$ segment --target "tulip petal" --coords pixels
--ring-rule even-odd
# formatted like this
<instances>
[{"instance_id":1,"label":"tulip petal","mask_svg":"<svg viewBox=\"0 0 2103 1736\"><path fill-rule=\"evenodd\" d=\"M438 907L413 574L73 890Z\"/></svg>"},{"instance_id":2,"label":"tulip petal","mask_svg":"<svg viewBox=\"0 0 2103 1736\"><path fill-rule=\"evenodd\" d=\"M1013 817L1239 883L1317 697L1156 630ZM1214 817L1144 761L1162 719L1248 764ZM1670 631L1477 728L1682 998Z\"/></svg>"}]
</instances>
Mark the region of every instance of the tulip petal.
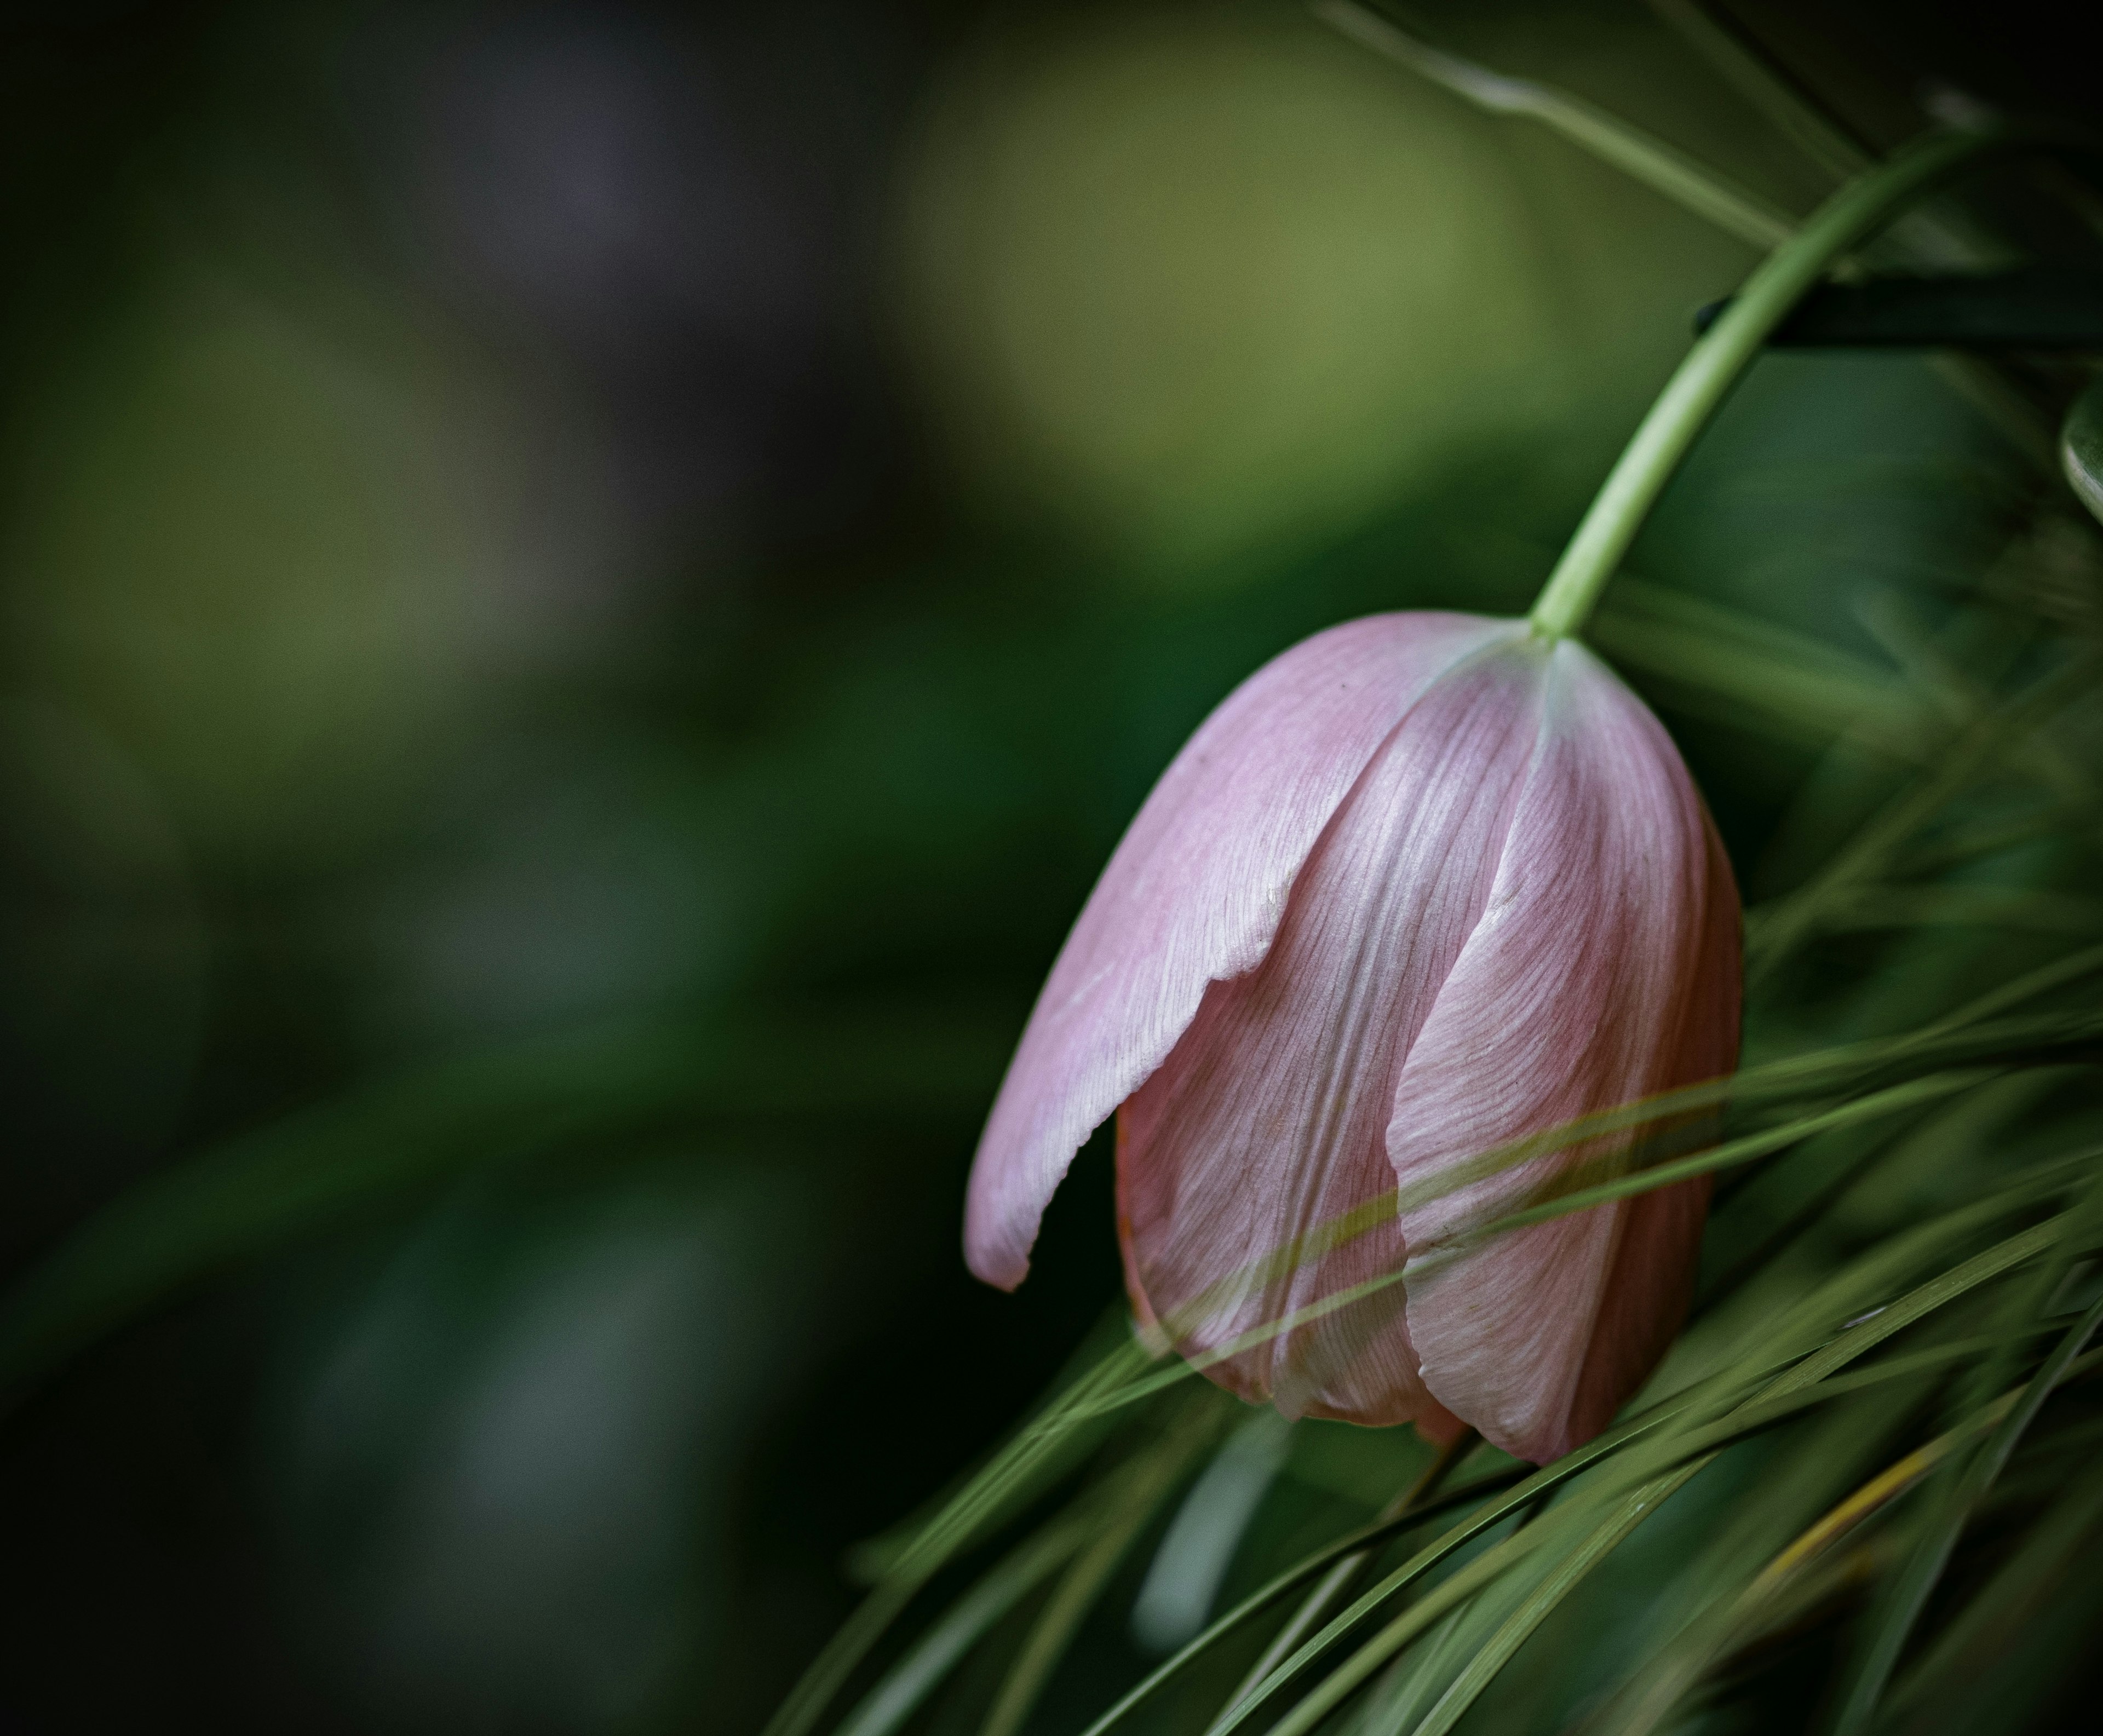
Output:
<instances>
[{"instance_id":1,"label":"tulip petal","mask_svg":"<svg viewBox=\"0 0 2103 1736\"><path fill-rule=\"evenodd\" d=\"M1082 1143L1163 1062L1195 1015L1209 983L1248 972L1265 956L1303 862L1373 754L1431 680L1491 637L1514 631L1513 624L1455 614L1416 612L1374 616L1323 632L1281 655L1244 682L1206 721L1164 774L1118 848L1052 968L993 1109L972 1170L967 1202L965 1250L970 1268L985 1281L1011 1290L1024 1278L1044 1209Z\"/></svg>"},{"instance_id":2,"label":"tulip petal","mask_svg":"<svg viewBox=\"0 0 2103 1736\"><path fill-rule=\"evenodd\" d=\"M1403 1245L1389 1205L1396 1182L1385 1139L1398 1068L1491 895L1501 846L1536 749L1548 648L1520 630L1487 646L1441 677L1395 726L1311 851L1268 954L1250 974L1214 983L1167 1060L1131 1097L1120 1117L1119 1205L1128 1268L1146 1306L1185 1355L1214 1351L1399 1268ZM1419 1380L1399 1283L1257 1342L1207 1371L1220 1383L1292 1414L1452 1426ZM1355 1212L1350 1239L1301 1240Z\"/></svg>"},{"instance_id":3,"label":"tulip petal","mask_svg":"<svg viewBox=\"0 0 2103 1736\"><path fill-rule=\"evenodd\" d=\"M1590 1113L1729 1070L1737 1047L1738 902L1727 860L1678 752L1649 711L1583 647L1565 642L1554 651L1540 753L1516 807L1488 905L1402 1068L1385 1139L1397 1176L1407 1188L1478 1152ZM1566 1216L1474 1245L1452 1243L1470 1227L1521 1206L1573 1165L1625 1157L1596 1143L1509 1169L1403 1214L1401 1230L1412 1254L1407 1319L1427 1387L1503 1450L1545 1462L1597 1432L1654 1365L1684 1314L1706 1201L1706 1183L1692 1183Z\"/></svg>"}]
</instances>

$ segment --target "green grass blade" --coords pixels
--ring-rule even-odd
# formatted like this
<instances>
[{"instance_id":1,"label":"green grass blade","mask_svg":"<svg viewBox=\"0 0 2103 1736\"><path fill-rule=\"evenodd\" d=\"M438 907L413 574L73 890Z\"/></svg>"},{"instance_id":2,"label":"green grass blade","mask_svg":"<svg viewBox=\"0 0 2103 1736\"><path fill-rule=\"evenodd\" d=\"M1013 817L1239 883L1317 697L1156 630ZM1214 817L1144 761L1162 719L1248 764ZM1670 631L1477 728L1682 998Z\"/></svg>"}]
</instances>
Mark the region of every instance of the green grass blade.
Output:
<instances>
[{"instance_id":1,"label":"green grass blade","mask_svg":"<svg viewBox=\"0 0 2103 1736\"><path fill-rule=\"evenodd\" d=\"M1098 1532L1074 1558L1011 1666L981 1729L981 1736L1017 1736L1078 1629L1137 1536L1177 1485L1194 1455L1216 1440L1223 1415L1219 1408L1201 1401L1151 1450L1127 1464Z\"/></svg>"},{"instance_id":2,"label":"green grass blade","mask_svg":"<svg viewBox=\"0 0 2103 1736\"><path fill-rule=\"evenodd\" d=\"M1705 1459L1634 1494L1554 1568L1482 1649L1474 1654L1415 1731L1415 1736L1446 1736L1490 1682L1583 1578L1644 1521L1697 1473Z\"/></svg>"},{"instance_id":3,"label":"green grass blade","mask_svg":"<svg viewBox=\"0 0 2103 1736\"><path fill-rule=\"evenodd\" d=\"M1086 1524L1071 1517L1056 1523L1012 1552L945 1613L850 1712L838 1727L837 1736L887 1736L923 1702L978 1641L1033 1590L1072 1557L1086 1536Z\"/></svg>"},{"instance_id":4,"label":"green grass blade","mask_svg":"<svg viewBox=\"0 0 2103 1736\"><path fill-rule=\"evenodd\" d=\"M2002 1419L1990 1440L1972 1459L1945 1510L1914 1547L1873 1623L1845 1689L1832 1727L1835 1736L1856 1736L1870 1727L1904 1645L1970 1517L2003 1469L2037 1414L2103 1321L2103 1299L2099 1299L2065 1335Z\"/></svg>"}]
</instances>

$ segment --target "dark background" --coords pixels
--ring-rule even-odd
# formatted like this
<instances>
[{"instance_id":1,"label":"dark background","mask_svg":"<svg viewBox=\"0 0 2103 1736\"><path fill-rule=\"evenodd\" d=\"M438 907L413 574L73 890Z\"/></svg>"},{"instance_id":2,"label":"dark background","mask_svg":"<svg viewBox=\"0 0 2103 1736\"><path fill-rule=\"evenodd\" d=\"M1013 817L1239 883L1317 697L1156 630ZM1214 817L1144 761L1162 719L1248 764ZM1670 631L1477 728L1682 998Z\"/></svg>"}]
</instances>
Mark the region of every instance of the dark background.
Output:
<instances>
[{"instance_id":1,"label":"dark background","mask_svg":"<svg viewBox=\"0 0 2103 1736\"><path fill-rule=\"evenodd\" d=\"M1382 606L1521 610L1705 303L1732 289L1754 255L1525 122L1491 121L1278 6L61 6L11 7L1 54L0 1062L8 1128L0 1243L24 1273L130 1184L260 1132L297 1160L332 1104L408 1103L355 1134L384 1165L450 1116L460 1152L215 1272L16 1392L0 1427L0 1729L752 1730L853 1599L843 1553L940 1488L1027 1405L1117 1293L1105 1152L1084 1152L1017 1297L971 1284L955 1253L960 1192L980 1119L1043 971L1123 824L1186 731L1243 673L1307 631ZM1970 465L1996 436L1918 357L1772 357L1749 381L1635 553L1634 568L1866 659L1878 586L1988 547L2013 508ZM1947 95L2079 116L2094 64L2055 10L1745 7L1736 14L1876 148L1908 136ZM1831 184L1634 0L1434 9L1448 45L1591 96L1800 212ZM1684 708L1657 689L1753 887L1801 761ZM1835 511L1816 479L1868 466L1883 480Z\"/></svg>"}]
</instances>

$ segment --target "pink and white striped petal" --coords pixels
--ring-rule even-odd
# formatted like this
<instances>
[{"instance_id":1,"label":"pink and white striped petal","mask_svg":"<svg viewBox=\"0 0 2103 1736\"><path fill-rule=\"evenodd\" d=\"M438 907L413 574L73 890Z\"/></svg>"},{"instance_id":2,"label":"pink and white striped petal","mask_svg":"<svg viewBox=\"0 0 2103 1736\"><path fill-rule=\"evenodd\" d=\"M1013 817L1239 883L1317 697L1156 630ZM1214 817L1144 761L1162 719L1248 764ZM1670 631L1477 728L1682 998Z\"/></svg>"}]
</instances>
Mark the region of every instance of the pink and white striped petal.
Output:
<instances>
[{"instance_id":1,"label":"pink and white striped petal","mask_svg":"<svg viewBox=\"0 0 2103 1736\"><path fill-rule=\"evenodd\" d=\"M1170 766L1122 841L1054 966L992 1111L972 1171L967 1203L964 1250L972 1272L1009 1290L1022 1281L1045 1206L1086 1138L1162 1063L1197 1013L1209 984L1248 973L1265 958L1307 855L1380 745L1431 682L1483 643L1520 631L1516 624L1460 615L1412 611L1355 620L1314 636L1266 664L1220 704Z\"/></svg>"},{"instance_id":2,"label":"pink and white striped petal","mask_svg":"<svg viewBox=\"0 0 2103 1736\"><path fill-rule=\"evenodd\" d=\"M1651 713L1581 646L1557 645L1547 680L1540 753L1516 804L1487 905L1399 1071L1385 1139L1396 1177L1407 1190L1470 1156L1594 1112L1728 1071L1736 1059L1738 904L1727 862L1677 751ZM1700 1181L1553 1220L1469 1247L1456 1237L1532 1199L1543 1184L1579 1163L1614 1157L1598 1143L1536 1159L1403 1214L1399 1230L1412 1254L1407 1320L1427 1389L1505 1451L1542 1462L1595 1435L1656 1361L1684 1316L1707 1194Z\"/></svg>"},{"instance_id":3,"label":"pink and white striped petal","mask_svg":"<svg viewBox=\"0 0 2103 1736\"><path fill-rule=\"evenodd\" d=\"M1249 974L1214 983L1167 1060L1133 1093L1120 1118L1119 1220L1137 1296L1186 1356L1216 1352L1400 1268L1404 1244L1388 1203L1396 1184L1385 1139L1398 1073L1489 901L1504 841L1537 748L1547 646L1518 630L1487 642L1443 675L1393 729L1310 852L1269 952ZM1207 1370L1213 1378L1252 1399L1273 1398L1283 1411L1377 1423L1443 1418L1418 1378L1402 1285L1390 1284L1358 1300L1291 1325ZM1367 1214L1363 1232L1326 1249L1300 1240L1354 1212Z\"/></svg>"}]
</instances>

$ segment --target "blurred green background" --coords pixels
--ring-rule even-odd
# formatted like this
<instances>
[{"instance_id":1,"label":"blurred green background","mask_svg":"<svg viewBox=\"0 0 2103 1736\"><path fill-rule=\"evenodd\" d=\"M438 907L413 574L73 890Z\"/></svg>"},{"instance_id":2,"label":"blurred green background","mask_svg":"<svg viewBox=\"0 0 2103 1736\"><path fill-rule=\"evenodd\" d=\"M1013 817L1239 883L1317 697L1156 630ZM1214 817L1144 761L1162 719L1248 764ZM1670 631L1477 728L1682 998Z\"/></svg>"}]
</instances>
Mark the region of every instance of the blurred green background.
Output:
<instances>
[{"instance_id":1,"label":"blurred green background","mask_svg":"<svg viewBox=\"0 0 2103 1736\"><path fill-rule=\"evenodd\" d=\"M14 1385L0 1436L0 1529L14 1617L0 1628L0 1729L749 1731L852 1601L844 1552L939 1490L1027 1404L1117 1293L1105 1152L1085 1153L1020 1295L973 1285L956 1254L962 1183L979 1123L1041 975L1123 825L1187 730L1245 673L1308 631L1379 607L1522 610L1640 410L1754 253L1535 127L1487 118L1279 4L625 6L95 4L11 7L0 62L6 411L0 464L0 1050L9 1126L0 1239L21 1272L129 1186L201 1155L248 1152L333 1177L297 1237L233 1234L211 1282ZM2006 530L2003 437L1920 357L1770 357L1734 402L1637 550L1634 572L1874 664L1894 587L1918 607ZM1641 2L1433 7L1451 46L1604 103L1798 212L1830 184ZM2045 12L1739 7L1803 55L1877 145L1916 131L1941 74L1999 104L2062 105L2077 74ZM1811 753L1729 730L1632 662L1684 743L1751 884Z\"/></svg>"}]
</instances>

